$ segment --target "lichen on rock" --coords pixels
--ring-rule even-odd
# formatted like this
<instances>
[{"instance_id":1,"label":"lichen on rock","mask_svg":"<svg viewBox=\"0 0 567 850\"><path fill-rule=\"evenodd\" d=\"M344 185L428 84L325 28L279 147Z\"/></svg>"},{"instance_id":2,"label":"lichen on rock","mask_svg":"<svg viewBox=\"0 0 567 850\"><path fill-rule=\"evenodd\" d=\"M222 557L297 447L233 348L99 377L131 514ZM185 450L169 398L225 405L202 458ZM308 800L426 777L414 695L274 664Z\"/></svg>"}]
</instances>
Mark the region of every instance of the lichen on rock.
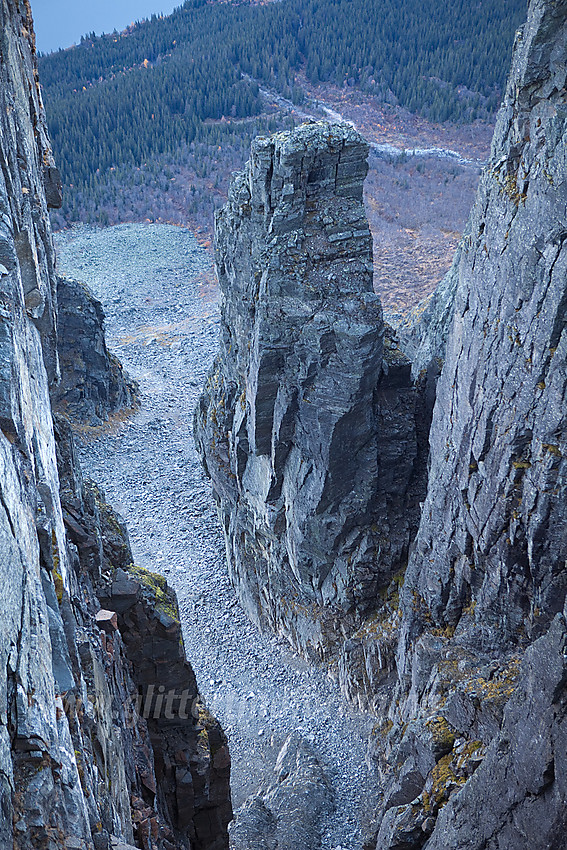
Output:
<instances>
[{"instance_id":1,"label":"lichen on rock","mask_svg":"<svg viewBox=\"0 0 567 850\"><path fill-rule=\"evenodd\" d=\"M430 468L428 490L400 596L401 617L396 652L397 681L387 710L391 726L386 736L376 735L371 746L385 792L377 820L376 848L469 848L475 850L563 847L565 827L563 752L566 681L564 663L567 533L566 399L567 349L566 153L567 3L563 0L531 0L526 26L517 34L511 73L496 125L490 161L481 179L476 201L451 272L429 304L422 333L414 334L411 352L419 368L440 354L445 359L437 387L430 436Z\"/></svg>"}]
</instances>

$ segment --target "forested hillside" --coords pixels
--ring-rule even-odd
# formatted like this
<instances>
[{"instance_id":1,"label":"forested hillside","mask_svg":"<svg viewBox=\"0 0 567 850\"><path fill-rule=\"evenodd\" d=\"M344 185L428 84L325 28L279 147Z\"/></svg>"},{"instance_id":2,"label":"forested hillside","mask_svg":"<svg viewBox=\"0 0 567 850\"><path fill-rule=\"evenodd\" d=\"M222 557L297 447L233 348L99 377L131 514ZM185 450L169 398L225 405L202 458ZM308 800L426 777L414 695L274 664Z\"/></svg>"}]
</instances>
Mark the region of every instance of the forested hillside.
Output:
<instances>
[{"instance_id":1,"label":"forested hillside","mask_svg":"<svg viewBox=\"0 0 567 850\"><path fill-rule=\"evenodd\" d=\"M67 204L75 205L118 179L111 169L138 167L157 157L177 158L180 151L192 151L195 143L238 148L266 123L252 121L263 109L258 84L269 86L298 103L304 97L295 75L302 70L309 82L356 86L435 121L463 121L489 116L499 104L515 29L525 15L525 0L453 0L449 14L444 0L286 0L265 5L188 0L169 17L154 17L121 33L83 39L79 46L40 58L40 72L52 138L65 183L75 191L67 194Z\"/></svg>"}]
</instances>

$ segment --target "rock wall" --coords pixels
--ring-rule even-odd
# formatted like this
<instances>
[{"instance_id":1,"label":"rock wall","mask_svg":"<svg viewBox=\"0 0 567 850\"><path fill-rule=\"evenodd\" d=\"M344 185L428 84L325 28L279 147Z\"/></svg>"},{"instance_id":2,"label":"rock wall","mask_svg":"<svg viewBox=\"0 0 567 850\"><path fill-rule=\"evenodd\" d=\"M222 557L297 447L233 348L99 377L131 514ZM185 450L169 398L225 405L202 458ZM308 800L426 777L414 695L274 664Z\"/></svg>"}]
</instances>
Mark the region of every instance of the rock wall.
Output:
<instances>
[{"instance_id":1,"label":"rock wall","mask_svg":"<svg viewBox=\"0 0 567 850\"><path fill-rule=\"evenodd\" d=\"M439 353L447 317L452 313L431 427L429 487L403 587L374 632L366 631L357 648L359 677L366 689L374 675L374 702L383 714L369 747L384 794L377 820L376 848L468 848L478 850L563 847L567 817L564 806L564 723L567 694L564 657L567 538L566 390L567 360L566 140L567 2L531 0L527 23L517 36L511 74L496 127L489 166L482 177L477 198L450 277L440 292L438 322L427 322L415 356Z\"/></svg>"},{"instance_id":2,"label":"rock wall","mask_svg":"<svg viewBox=\"0 0 567 850\"><path fill-rule=\"evenodd\" d=\"M109 415L116 411L133 407L137 402L137 387L134 381L126 374L117 358L107 350L104 331L104 312L101 304L85 284L67 277L57 276L58 327L58 354L61 376L60 380L52 392L52 400L58 411L66 413L71 419L90 425L97 425L107 420Z\"/></svg>"},{"instance_id":3,"label":"rock wall","mask_svg":"<svg viewBox=\"0 0 567 850\"><path fill-rule=\"evenodd\" d=\"M196 415L196 435L219 502L231 575L245 607L258 622L286 633L299 648L321 655L338 648L340 685L350 698L379 715L367 752L382 796L369 846L378 849L560 850L565 844L565 765L567 530L566 400L567 350L567 178L566 159L567 1L531 0L526 24L517 36L511 74L497 122L491 156L451 271L424 310L416 311L399 335L412 360L415 387L409 379L410 362L393 346L390 370L380 308L370 286L370 250L360 202L365 146L350 128L316 125L254 144L248 170L234 179L228 204L217 219L216 257L223 298L223 336L219 358ZM239 829L258 829L265 847L274 846L273 823L261 799L242 812ZM415 540L412 509L425 477L424 439L432 406L428 485ZM402 570L409 541L411 545L407 571ZM383 387L392 391L383 407Z\"/></svg>"},{"instance_id":4,"label":"rock wall","mask_svg":"<svg viewBox=\"0 0 567 850\"><path fill-rule=\"evenodd\" d=\"M69 426L62 420L54 424L49 395L59 381L57 292L48 207L60 203L60 184L48 140L35 63L31 14L28 2L0 0L0 556L0 848L28 849L107 850L134 844L146 850L227 847L227 824L230 818L229 761L224 734L200 702L193 673L184 656L175 598L162 580L134 569L124 528L94 487L84 485L74 457Z\"/></svg>"},{"instance_id":5,"label":"rock wall","mask_svg":"<svg viewBox=\"0 0 567 850\"><path fill-rule=\"evenodd\" d=\"M439 381L431 434L431 482L407 579L405 595L416 592L435 625L455 627L482 652L522 643L543 632L564 603L567 580L565 401L567 289L565 144L566 4L539 1L531 3L529 20L517 40L511 77L496 127L490 163L482 179L458 268L459 282L443 372ZM408 635L419 628L424 616L406 617Z\"/></svg>"},{"instance_id":6,"label":"rock wall","mask_svg":"<svg viewBox=\"0 0 567 850\"><path fill-rule=\"evenodd\" d=\"M31 21L29 10L22 4L3 2L0 6L1 57L0 114L0 209L0 567L3 592L0 597L0 799L2 847L10 847L19 840L27 841L31 824L19 818L19 807L25 804L31 782L39 790L32 810L38 824L51 800L56 780L60 790L59 813L77 826L77 835L83 835L88 822L83 797L67 791L74 784L80 785L68 724L60 716L61 706L53 670L51 631L62 634L61 618L50 630L49 608L43 583L52 602L55 592L52 574L55 563L62 582L69 583L69 569L64 526L58 492L58 479L48 385L57 379L55 292L53 268L54 261L43 181L44 166L51 167L53 162L45 127L30 39ZM22 776L21 763L30 760L29 780Z\"/></svg>"},{"instance_id":7,"label":"rock wall","mask_svg":"<svg viewBox=\"0 0 567 850\"><path fill-rule=\"evenodd\" d=\"M103 835L115 833L118 788L124 837L132 832L137 845L145 849L184 847L218 850L227 846L227 827L232 815L230 803L230 759L225 735L200 698L195 677L185 655L176 597L164 578L134 565L124 523L105 502L103 493L92 483L83 483L74 454L70 427L64 418L57 419L56 429L63 514L73 560L73 606L81 602L80 625L72 620L68 628L79 653L77 673L83 689L67 691L63 704L76 736L75 749L83 769L81 781L90 805L90 821L98 848L104 847ZM87 724L80 713L89 702L95 709ZM107 794L103 777L110 779ZM61 589L64 606L66 598L65 589Z\"/></svg>"},{"instance_id":8,"label":"rock wall","mask_svg":"<svg viewBox=\"0 0 567 850\"><path fill-rule=\"evenodd\" d=\"M565 830L567 817L565 812L567 735L566 725L567 705L566 625L564 616L558 614L546 634L534 642L525 653L518 687L505 708L502 727L492 741L480 766L459 794L451 796L439 816L437 826L427 846L428 850L494 850L498 848L558 850L565 845Z\"/></svg>"},{"instance_id":9,"label":"rock wall","mask_svg":"<svg viewBox=\"0 0 567 850\"><path fill-rule=\"evenodd\" d=\"M362 183L367 171L368 146L352 126L319 123L305 125L291 132L254 140L246 171L233 177L228 202L215 221L215 257L222 298L222 337L219 355L196 413L195 434L206 471L211 476L225 533L230 574L245 610L259 625L283 632L299 649L318 658L329 653L344 633L352 632L397 571L404 567L409 543L417 521L414 466L418 451L415 421L417 395L410 378L410 362L399 350L390 328L385 335L380 302L372 287L372 242L362 202Z\"/></svg>"}]
</instances>

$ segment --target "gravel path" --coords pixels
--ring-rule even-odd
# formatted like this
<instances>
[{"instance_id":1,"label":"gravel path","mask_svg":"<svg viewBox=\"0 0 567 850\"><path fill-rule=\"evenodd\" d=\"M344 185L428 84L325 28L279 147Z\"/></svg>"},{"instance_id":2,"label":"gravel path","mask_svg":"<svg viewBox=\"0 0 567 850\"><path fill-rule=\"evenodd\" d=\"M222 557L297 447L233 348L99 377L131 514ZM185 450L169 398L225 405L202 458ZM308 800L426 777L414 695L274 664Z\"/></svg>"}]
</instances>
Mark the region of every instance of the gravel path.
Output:
<instances>
[{"instance_id":1,"label":"gravel path","mask_svg":"<svg viewBox=\"0 0 567 850\"><path fill-rule=\"evenodd\" d=\"M79 451L85 472L102 485L110 502L127 520L135 562L165 575L178 593L187 653L197 675L201 692L229 735L232 758L233 803L236 809L271 770L279 749L290 731L299 729L313 746L335 789L337 805L325 828L323 850L361 850L360 820L364 824L371 786L365 769L366 740L373 720L350 707L325 672L310 666L274 636L260 634L241 611L227 577L223 544L209 482L204 478L191 435L192 413L216 350L219 325L216 287L209 254L187 230L167 225L131 224L102 229L80 225L56 235L60 272L84 280L103 303L107 317L107 343L141 387L142 407L133 418L84 439Z\"/></svg>"}]
</instances>

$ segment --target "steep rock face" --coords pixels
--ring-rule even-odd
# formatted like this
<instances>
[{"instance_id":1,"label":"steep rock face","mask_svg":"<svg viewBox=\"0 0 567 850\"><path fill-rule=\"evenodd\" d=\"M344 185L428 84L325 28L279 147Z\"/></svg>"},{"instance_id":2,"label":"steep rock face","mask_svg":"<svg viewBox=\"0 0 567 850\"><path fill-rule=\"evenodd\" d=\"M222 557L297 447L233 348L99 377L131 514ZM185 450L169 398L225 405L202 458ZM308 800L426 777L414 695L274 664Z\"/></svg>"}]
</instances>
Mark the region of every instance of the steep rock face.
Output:
<instances>
[{"instance_id":1,"label":"steep rock face","mask_svg":"<svg viewBox=\"0 0 567 850\"><path fill-rule=\"evenodd\" d=\"M74 420L95 425L107 420L109 414L121 409L130 408L135 404L137 388L135 384L124 371L119 361L107 349L104 333L104 314L102 306L85 284L69 278L57 276L58 327L58 351L61 379L52 393L52 397L57 409L66 413Z\"/></svg>"},{"instance_id":2,"label":"steep rock face","mask_svg":"<svg viewBox=\"0 0 567 850\"><path fill-rule=\"evenodd\" d=\"M54 256L50 233L45 187L49 186L50 206L60 205L60 187L46 130L37 74L29 43L32 31L31 15L28 3L16 3L4 1L0 8L2 67L0 132L2 151L2 173L0 177L1 209L0 235L1 355L2 382L11 388L11 395L6 388L1 400L0 419L9 428L12 414L17 417L18 393L24 391L17 379L23 382L16 353L10 354L12 336L22 337L20 325L23 314L30 320L28 324L39 329L46 371L51 384L57 377L55 292L53 270Z\"/></svg>"},{"instance_id":3,"label":"steep rock face","mask_svg":"<svg viewBox=\"0 0 567 850\"><path fill-rule=\"evenodd\" d=\"M491 155L451 277L455 286L454 309L433 413L428 494L398 602L391 596L388 613L358 646L360 675L368 687L369 670L377 684L373 703L388 714L376 729L369 749L384 793L377 819L376 848L467 848L471 849L562 848L567 820L564 807L564 722L566 691L564 660L567 538L566 392L567 358L566 142L567 2L531 0L527 23L516 40L512 70L497 123ZM446 285L438 303L449 305ZM437 329L447 320L442 309Z\"/></svg>"},{"instance_id":4,"label":"steep rock face","mask_svg":"<svg viewBox=\"0 0 567 850\"><path fill-rule=\"evenodd\" d=\"M539 634L563 606L567 585L566 410L567 232L564 209L567 201L565 80L566 76L567 3L532 2L528 23L518 37L505 102L498 116L490 163L483 178L462 250L454 318L447 346L445 366L439 381L431 434L431 480L404 594L416 593L436 625L455 626L481 650L488 651ZM408 632L421 616L408 617Z\"/></svg>"},{"instance_id":5,"label":"steep rock face","mask_svg":"<svg viewBox=\"0 0 567 850\"><path fill-rule=\"evenodd\" d=\"M499 850L505 846L518 850L532 850L536 848L562 848L565 844L566 813L565 808L567 769L567 667L566 662L567 632L563 615L557 615L547 634L535 641L526 652L522 664L522 674L515 692L505 709L502 728L492 742L481 765L459 794L451 798L439 816L436 828L427 846L428 850Z\"/></svg>"},{"instance_id":6,"label":"steep rock face","mask_svg":"<svg viewBox=\"0 0 567 850\"><path fill-rule=\"evenodd\" d=\"M68 582L69 569L63 520L58 493L58 481L48 385L57 378L55 293L53 269L53 254L43 182L43 168L53 165L29 40L31 20L26 4L7 2L0 4L1 63L0 110L0 327L0 567L2 590L0 598L0 831L2 846L8 847L22 835L26 842L28 826L18 830L18 800L26 800L31 783L37 788L36 815L55 801L54 785L59 782L58 814L69 819L79 837L84 836L88 824L83 796L68 790L75 784L80 785L68 724L61 717L57 695L69 681L64 668L60 671L61 685L55 682L53 649L63 632L60 617L50 616L46 594L53 600L52 570L56 564L62 581ZM20 777L19 798L15 797L19 763L31 755L35 769L27 780Z\"/></svg>"},{"instance_id":7,"label":"steep rock face","mask_svg":"<svg viewBox=\"0 0 567 850\"><path fill-rule=\"evenodd\" d=\"M59 183L46 132L34 58L32 23L28 2L1 1L0 6L0 209L0 678L0 848L110 850L111 843L167 850L177 847L218 849L226 846L230 804L228 781L229 762L223 733L199 702L194 677L182 650L175 601L167 587L147 575L124 579L134 593L132 619L101 607L97 594L106 595L109 610L120 587L121 571L132 566L125 530L94 487L84 487L75 461L68 424L53 422L49 391L58 381L56 286L46 191L51 205L59 203ZM155 650L153 689L161 687L164 667L176 678L165 680L169 689L186 691L193 712L170 717L150 703L148 718L140 693L147 695L150 676L148 655Z\"/></svg>"},{"instance_id":8,"label":"steep rock face","mask_svg":"<svg viewBox=\"0 0 567 850\"><path fill-rule=\"evenodd\" d=\"M410 364L384 330L380 303L372 288L372 242L362 203L362 183L367 171L367 144L349 125L306 124L291 133L254 141L247 169L233 178L227 205L217 214L215 244L217 272L222 293L222 336L220 352L196 413L196 440L216 494L225 531L230 574L245 609L258 624L284 632L301 650L323 656L344 631L351 631L374 602L378 591L404 563L415 517L408 505L417 446L414 416L417 397L410 378Z\"/></svg>"}]
</instances>

